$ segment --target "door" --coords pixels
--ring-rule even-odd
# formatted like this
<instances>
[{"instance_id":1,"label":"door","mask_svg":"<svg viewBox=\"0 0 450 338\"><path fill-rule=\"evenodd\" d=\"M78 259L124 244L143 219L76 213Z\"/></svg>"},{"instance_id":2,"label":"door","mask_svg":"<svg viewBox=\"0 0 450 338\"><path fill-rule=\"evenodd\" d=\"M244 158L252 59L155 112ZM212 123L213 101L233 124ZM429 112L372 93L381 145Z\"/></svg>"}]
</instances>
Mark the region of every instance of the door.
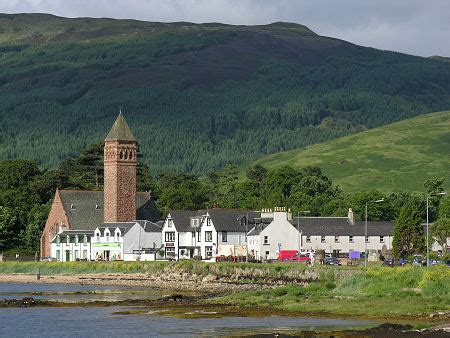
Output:
<instances>
[{"instance_id":1,"label":"door","mask_svg":"<svg viewBox=\"0 0 450 338\"><path fill-rule=\"evenodd\" d=\"M104 259L107 261L111 260L110 259L110 251L108 250L106 251L104 251Z\"/></svg>"},{"instance_id":2,"label":"door","mask_svg":"<svg viewBox=\"0 0 450 338\"><path fill-rule=\"evenodd\" d=\"M70 261L70 251L68 250L66 250L66 261Z\"/></svg>"}]
</instances>

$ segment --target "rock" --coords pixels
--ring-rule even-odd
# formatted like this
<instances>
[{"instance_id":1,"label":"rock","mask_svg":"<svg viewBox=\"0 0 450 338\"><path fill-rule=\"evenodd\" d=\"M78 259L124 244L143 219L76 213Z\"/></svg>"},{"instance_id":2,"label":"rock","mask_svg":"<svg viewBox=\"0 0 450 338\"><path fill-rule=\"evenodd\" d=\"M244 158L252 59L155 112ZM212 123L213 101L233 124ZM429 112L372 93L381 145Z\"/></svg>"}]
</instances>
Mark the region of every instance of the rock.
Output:
<instances>
[{"instance_id":1,"label":"rock","mask_svg":"<svg viewBox=\"0 0 450 338\"><path fill-rule=\"evenodd\" d=\"M208 275L202 278L202 283L206 283L215 282L217 280L217 276L210 274L208 274Z\"/></svg>"}]
</instances>

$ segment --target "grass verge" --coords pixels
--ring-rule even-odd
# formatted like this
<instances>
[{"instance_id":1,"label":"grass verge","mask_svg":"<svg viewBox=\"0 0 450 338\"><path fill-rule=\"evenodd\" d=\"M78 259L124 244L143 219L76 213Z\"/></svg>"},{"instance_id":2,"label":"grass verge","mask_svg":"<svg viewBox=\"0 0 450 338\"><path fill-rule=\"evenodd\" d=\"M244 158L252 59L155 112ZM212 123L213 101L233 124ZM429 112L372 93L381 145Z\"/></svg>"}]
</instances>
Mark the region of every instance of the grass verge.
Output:
<instances>
[{"instance_id":1,"label":"grass verge","mask_svg":"<svg viewBox=\"0 0 450 338\"><path fill-rule=\"evenodd\" d=\"M224 297L217 298L213 301L219 303L230 303L238 305L266 308L274 308L280 310L314 313L327 313L337 315L385 316L390 317L425 315L442 310L450 310L450 269L444 266L438 266L427 269L409 266L396 268L382 267L372 267L355 274L337 278L332 269L316 282L304 287L297 285L290 285L268 290L235 293Z\"/></svg>"}]
</instances>

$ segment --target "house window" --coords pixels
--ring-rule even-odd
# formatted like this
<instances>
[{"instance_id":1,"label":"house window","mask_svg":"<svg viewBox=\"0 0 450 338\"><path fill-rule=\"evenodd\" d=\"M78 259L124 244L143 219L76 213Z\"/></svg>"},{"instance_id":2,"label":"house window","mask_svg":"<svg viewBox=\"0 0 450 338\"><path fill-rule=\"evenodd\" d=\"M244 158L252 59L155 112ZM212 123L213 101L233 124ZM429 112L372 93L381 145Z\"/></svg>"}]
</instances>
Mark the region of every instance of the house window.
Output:
<instances>
[{"instance_id":1,"label":"house window","mask_svg":"<svg viewBox=\"0 0 450 338\"><path fill-rule=\"evenodd\" d=\"M110 233L109 232L105 232L106 240L108 243L109 241L109 237Z\"/></svg>"},{"instance_id":2,"label":"house window","mask_svg":"<svg viewBox=\"0 0 450 338\"><path fill-rule=\"evenodd\" d=\"M268 251L266 251L265 254L266 259L268 259L268 258L270 254L270 252Z\"/></svg>"},{"instance_id":3,"label":"house window","mask_svg":"<svg viewBox=\"0 0 450 338\"><path fill-rule=\"evenodd\" d=\"M306 243L311 243L311 236L309 235L307 236L306 237Z\"/></svg>"},{"instance_id":4,"label":"house window","mask_svg":"<svg viewBox=\"0 0 450 338\"><path fill-rule=\"evenodd\" d=\"M70 237L69 234L66 238L66 241L68 245L70 242Z\"/></svg>"},{"instance_id":5,"label":"house window","mask_svg":"<svg viewBox=\"0 0 450 338\"><path fill-rule=\"evenodd\" d=\"M193 219L191 220L191 224L193 227L197 227L199 224L199 220L197 219Z\"/></svg>"},{"instance_id":6,"label":"house window","mask_svg":"<svg viewBox=\"0 0 450 338\"><path fill-rule=\"evenodd\" d=\"M268 236L264 236L264 244L267 245L269 244L269 241Z\"/></svg>"},{"instance_id":7,"label":"house window","mask_svg":"<svg viewBox=\"0 0 450 338\"><path fill-rule=\"evenodd\" d=\"M168 219L168 226L169 228L173 226L173 220L172 219Z\"/></svg>"},{"instance_id":8,"label":"house window","mask_svg":"<svg viewBox=\"0 0 450 338\"><path fill-rule=\"evenodd\" d=\"M165 242L175 242L175 232L166 232L165 235Z\"/></svg>"},{"instance_id":9,"label":"house window","mask_svg":"<svg viewBox=\"0 0 450 338\"><path fill-rule=\"evenodd\" d=\"M207 226L211 226L211 220L208 216L206 223Z\"/></svg>"},{"instance_id":10,"label":"house window","mask_svg":"<svg viewBox=\"0 0 450 338\"><path fill-rule=\"evenodd\" d=\"M368 243L370 242L369 237L370 236L365 236L365 242Z\"/></svg>"},{"instance_id":11,"label":"house window","mask_svg":"<svg viewBox=\"0 0 450 338\"><path fill-rule=\"evenodd\" d=\"M205 234L205 242L212 242L212 231L206 231Z\"/></svg>"},{"instance_id":12,"label":"house window","mask_svg":"<svg viewBox=\"0 0 450 338\"><path fill-rule=\"evenodd\" d=\"M79 250L75 250L75 260L79 259L80 258L79 255Z\"/></svg>"},{"instance_id":13,"label":"house window","mask_svg":"<svg viewBox=\"0 0 450 338\"><path fill-rule=\"evenodd\" d=\"M60 236L58 235L56 239L57 246L60 246Z\"/></svg>"},{"instance_id":14,"label":"house window","mask_svg":"<svg viewBox=\"0 0 450 338\"><path fill-rule=\"evenodd\" d=\"M116 242L119 242L120 234L120 232L116 232Z\"/></svg>"},{"instance_id":15,"label":"house window","mask_svg":"<svg viewBox=\"0 0 450 338\"><path fill-rule=\"evenodd\" d=\"M173 247L166 247L165 250L165 254L166 258L174 258L175 256L175 248Z\"/></svg>"},{"instance_id":16,"label":"house window","mask_svg":"<svg viewBox=\"0 0 450 338\"><path fill-rule=\"evenodd\" d=\"M61 258L61 254L60 250L57 250L56 253L56 259L59 261Z\"/></svg>"},{"instance_id":17,"label":"house window","mask_svg":"<svg viewBox=\"0 0 450 338\"><path fill-rule=\"evenodd\" d=\"M349 241L350 243L354 243L354 236L349 236Z\"/></svg>"},{"instance_id":18,"label":"house window","mask_svg":"<svg viewBox=\"0 0 450 338\"><path fill-rule=\"evenodd\" d=\"M205 249L206 256L207 258L211 258L212 256L212 246L206 246Z\"/></svg>"},{"instance_id":19,"label":"house window","mask_svg":"<svg viewBox=\"0 0 450 338\"><path fill-rule=\"evenodd\" d=\"M339 243L339 236L335 236L334 241L335 243Z\"/></svg>"},{"instance_id":20,"label":"house window","mask_svg":"<svg viewBox=\"0 0 450 338\"><path fill-rule=\"evenodd\" d=\"M75 237L75 244L77 244L78 246L79 239L77 234Z\"/></svg>"},{"instance_id":21,"label":"house window","mask_svg":"<svg viewBox=\"0 0 450 338\"><path fill-rule=\"evenodd\" d=\"M83 259L87 259L87 250L83 250Z\"/></svg>"},{"instance_id":22,"label":"house window","mask_svg":"<svg viewBox=\"0 0 450 338\"><path fill-rule=\"evenodd\" d=\"M198 232L198 240L197 238L198 242L201 242L201 232Z\"/></svg>"},{"instance_id":23,"label":"house window","mask_svg":"<svg viewBox=\"0 0 450 338\"><path fill-rule=\"evenodd\" d=\"M380 243L384 243L384 236L380 236Z\"/></svg>"},{"instance_id":24,"label":"house window","mask_svg":"<svg viewBox=\"0 0 450 338\"><path fill-rule=\"evenodd\" d=\"M97 232L96 235L96 241L99 242L100 242L100 232Z\"/></svg>"},{"instance_id":25,"label":"house window","mask_svg":"<svg viewBox=\"0 0 450 338\"><path fill-rule=\"evenodd\" d=\"M227 232L226 231L222 231L222 242L227 242Z\"/></svg>"},{"instance_id":26,"label":"house window","mask_svg":"<svg viewBox=\"0 0 450 338\"><path fill-rule=\"evenodd\" d=\"M321 243L325 243L326 241L325 236L321 236Z\"/></svg>"},{"instance_id":27,"label":"house window","mask_svg":"<svg viewBox=\"0 0 450 338\"><path fill-rule=\"evenodd\" d=\"M83 243L86 244L87 244L87 237L85 234L83 238Z\"/></svg>"}]
</instances>

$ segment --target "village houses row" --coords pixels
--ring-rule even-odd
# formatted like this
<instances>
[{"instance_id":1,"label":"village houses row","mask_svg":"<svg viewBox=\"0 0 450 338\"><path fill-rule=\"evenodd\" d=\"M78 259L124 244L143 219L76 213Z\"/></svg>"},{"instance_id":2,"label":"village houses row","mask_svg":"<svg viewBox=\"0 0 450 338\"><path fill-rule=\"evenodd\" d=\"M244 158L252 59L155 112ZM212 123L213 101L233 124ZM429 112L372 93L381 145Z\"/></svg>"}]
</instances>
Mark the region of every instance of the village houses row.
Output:
<instances>
[{"instance_id":1,"label":"village houses row","mask_svg":"<svg viewBox=\"0 0 450 338\"><path fill-rule=\"evenodd\" d=\"M50 257L59 261L92 260L123 260L128 261L166 259L212 259L223 256L244 256L254 260L265 260L276 259L280 250L314 250L321 249L331 254L340 255L355 251L364 252L365 248L374 251L391 250L394 223L386 221L368 222L366 238L365 222L354 221L351 208L347 217L293 217L290 211L280 207L273 210L251 211L217 208L191 211L181 210L171 210L163 221L159 220L150 192L136 192L136 155L137 141L121 113L105 140L104 153L104 191L56 190L51 209L41 239L41 258ZM432 250L439 250L435 242Z\"/></svg>"}]
</instances>

